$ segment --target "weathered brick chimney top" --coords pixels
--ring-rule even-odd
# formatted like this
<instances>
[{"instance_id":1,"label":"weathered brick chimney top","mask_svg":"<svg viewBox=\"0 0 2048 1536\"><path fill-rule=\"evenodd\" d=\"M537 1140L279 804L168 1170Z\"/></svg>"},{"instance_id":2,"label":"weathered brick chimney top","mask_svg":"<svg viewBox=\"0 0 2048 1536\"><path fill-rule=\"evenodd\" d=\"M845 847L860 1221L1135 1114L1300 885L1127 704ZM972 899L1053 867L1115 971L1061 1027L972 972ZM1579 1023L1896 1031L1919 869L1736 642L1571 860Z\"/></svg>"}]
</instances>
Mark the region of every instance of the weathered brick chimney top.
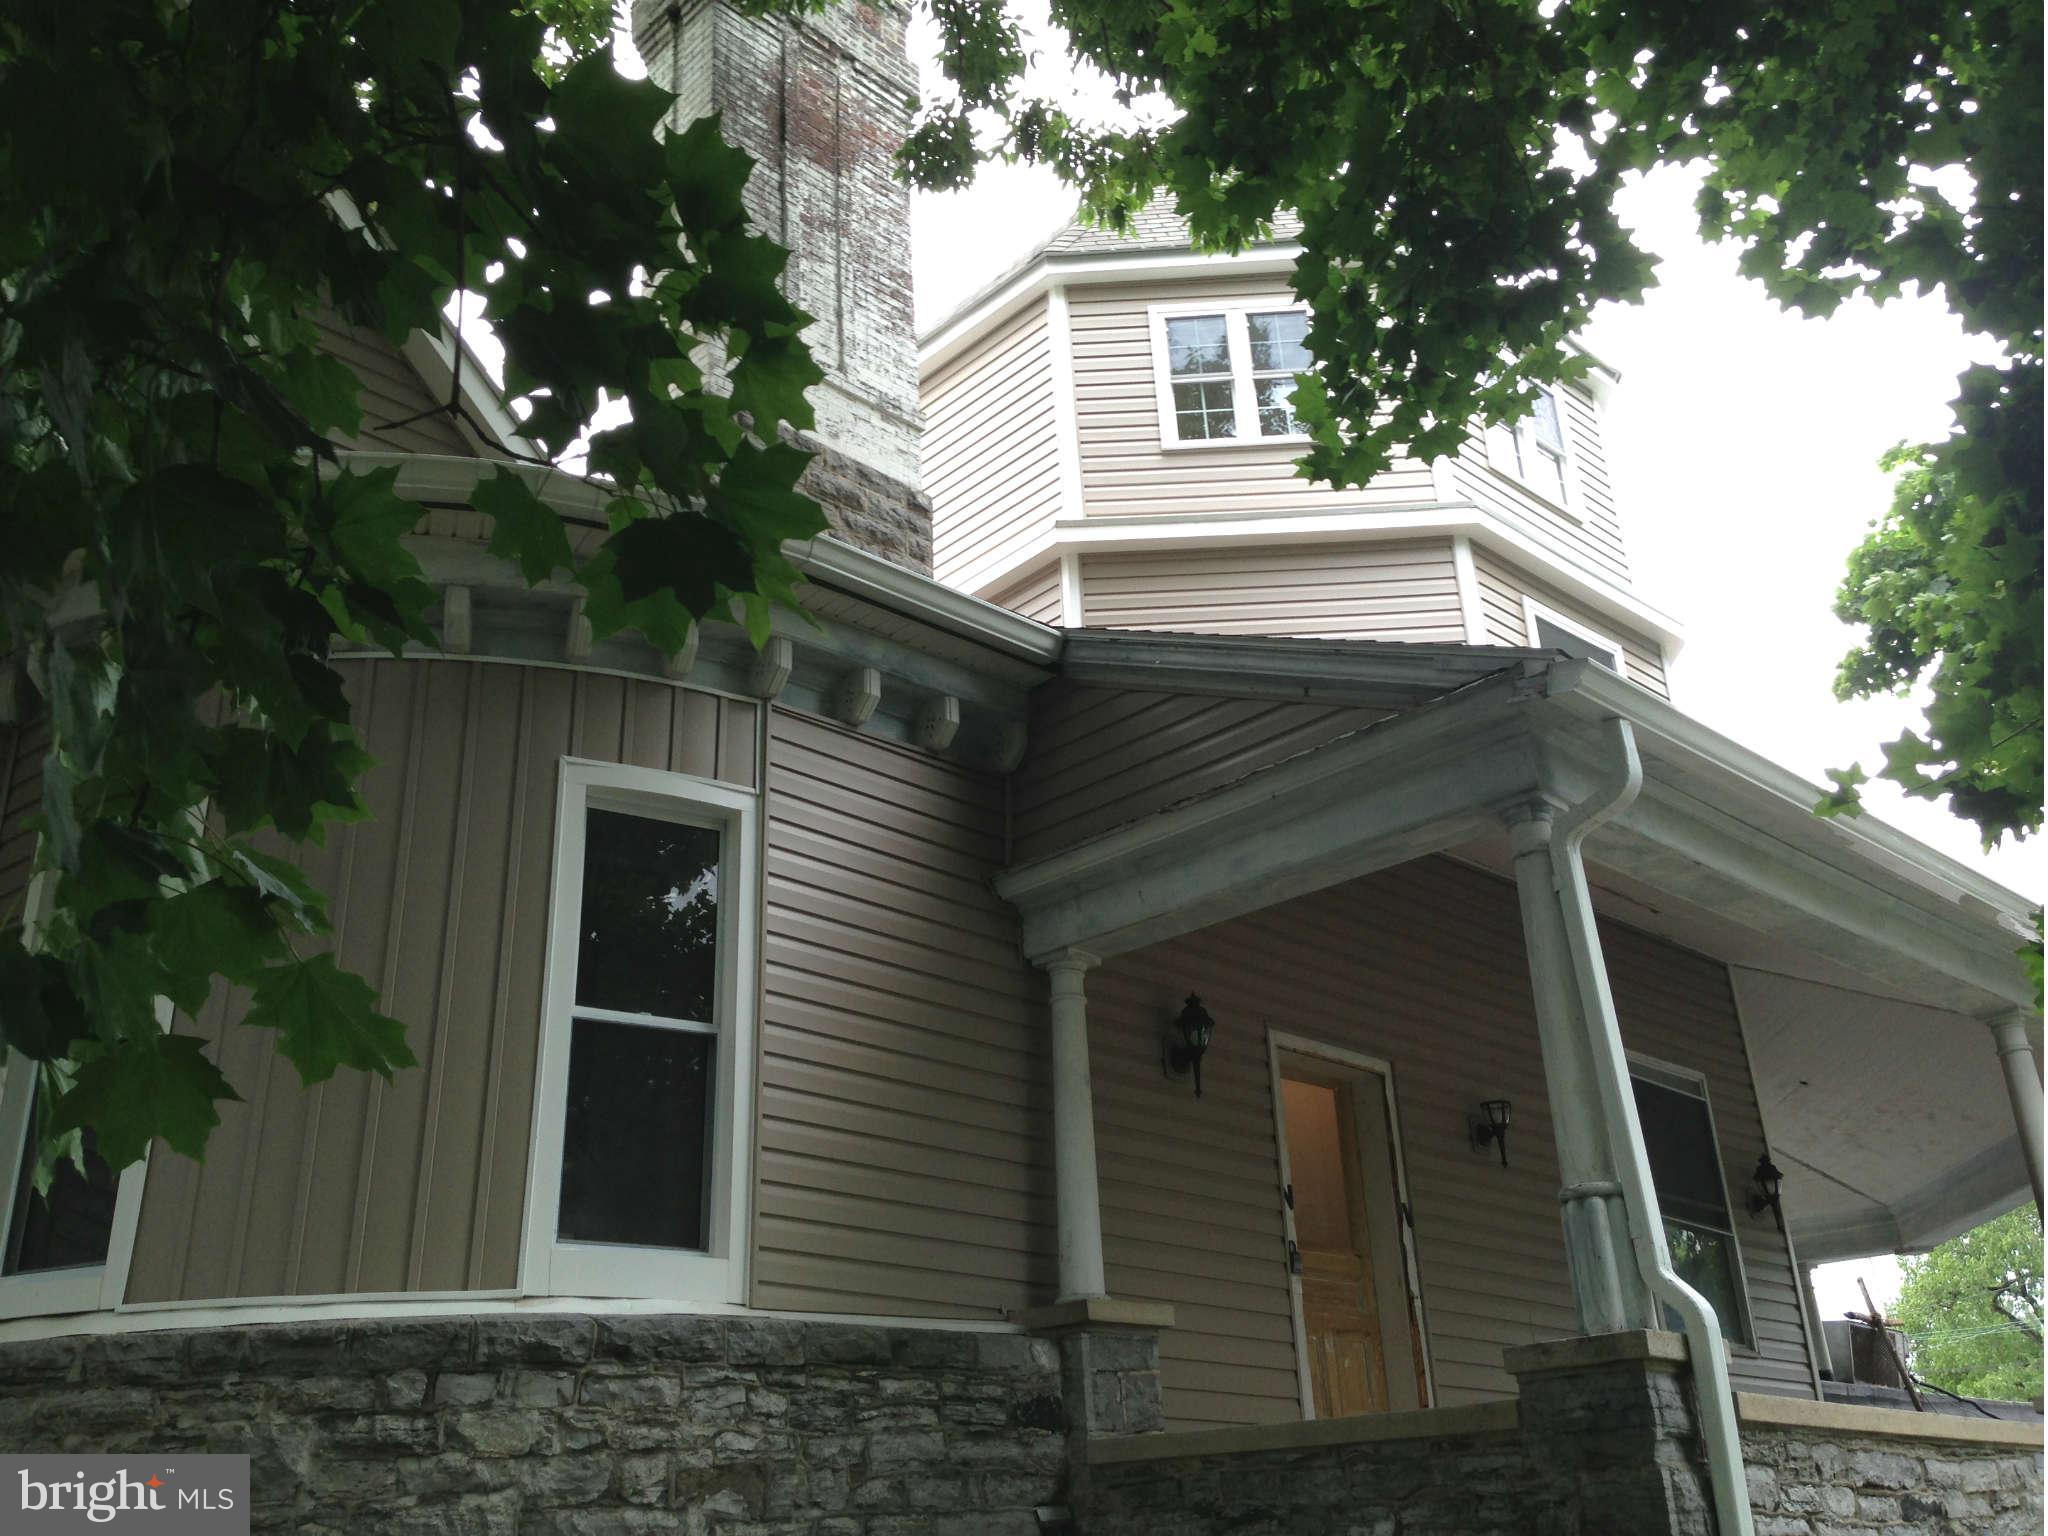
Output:
<instances>
[{"instance_id":1,"label":"weathered brick chimney top","mask_svg":"<svg viewBox=\"0 0 2048 1536\"><path fill-rule=\"evenodd\" d=\"M792 249L785 291L816 320L805 336L827 379L813 394L821 456L806 488L823 503L838 535L915 570L930 570L930 508L917 492L919 408L911 281L908 190L892 175L893 154L907 133L916 80L905 51L906 9L892 3L844 3L800 20L746 16L713 0L633 0L633 39L652 76L677 93L681 121L719 112L724 135L758 162L745 193L754 225Z\"/></svg>"}]
</instances>

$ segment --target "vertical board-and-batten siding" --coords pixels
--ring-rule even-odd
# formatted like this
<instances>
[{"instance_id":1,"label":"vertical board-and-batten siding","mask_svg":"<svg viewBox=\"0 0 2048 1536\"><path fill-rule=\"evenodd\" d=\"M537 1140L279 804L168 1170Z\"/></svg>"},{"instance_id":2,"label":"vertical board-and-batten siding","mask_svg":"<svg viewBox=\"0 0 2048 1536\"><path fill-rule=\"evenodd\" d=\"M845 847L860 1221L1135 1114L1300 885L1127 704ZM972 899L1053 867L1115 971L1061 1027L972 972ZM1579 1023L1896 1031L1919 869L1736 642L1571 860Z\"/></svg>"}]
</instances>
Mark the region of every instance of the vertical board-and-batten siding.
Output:
<instances>
[{"instance_id":1,"label":"vertical board-and-batten siding","mask_svg":"<svg viewBox=\"0 0 2048 1536\"><path fill-rule=\"evenodd\" d=\"M1251 442L1228 447L1175 448L1163 446L1149 318L1149 307L1162 304L1270 302L1277 309L1299 303L1280 277L1213 277L1193 281L1071 285L1068 292L1078 444L1084 511L1090 514L1247 513L1429 503L1436 500L1429 468L1404 458L1362 489L1338 489L1299 478L1295 469L1304 445Z\"/></svg>"},{"instance_id":2,"label":"vertical board-and-batten siding","mask_svg":"<svg viewBox=\"0 0 2048 1536\"><path fill-rule=\"evenodd\" d=\"M1278 545L1254 549L1176 548L1129 554L1085 553L1081 558L1084 611L1090 626L1256 636L1377 639L1462 644L1464 627L1451 541L1435 539L1398 542Z\"/></svg>"},{"instance_id":3,"label":"vertical board-and-batten siding","mask_svg":"<svg viewBox=\"0 0 2048 1536\"><path fill-rule=\"evenodd\" d=\"M1385 718L1385 712L1356 708L1087 687L1056 680L1033 693L1030 755L1011 782L1013 862L1028 862L1189 797L1216 788L1297 753Z\"/></svg>"},{"instance_id":4,"label":"vertical board-and-batten siding","mask_svg":"<svg viewBox=\"0 0 2048 1536\"><path fill-rule=\"evenodd\" d=\"M1308 1036L1388 1061L1393 1071L1437 1405L1447 1406L1513 1394L1502 1348L1571 1332L1575 1323L1557 1208L1554 1143L1514 890L1506 881L1446 859L1425 859L1114 959L1088 979L1108 1288L1119 1298L1172 1302L1178 1322L1160 1341L1167 1414L1176 1428L1299 1417L1266 1042L1268 1030ZM1763 1142L1725 967L1633 931L1602 924L1624 1035L1630 1047L1707 1074L1725 1169L1737 1193ZM1736 1209L1760 1351L1733 1359L1739 1387L1802 1394L1810 1391L1795 1279L1774 1225ZM1218 1020L1200 1099L1159 1072L1159 1033L1191 990ZM1508 1167L1470 1146L1467 1120L1481 1100L1496 1096L1516 1106Z\"/></svg>"},{"instance_id":5,"label":"vertical board-and-batten siding","mask_svg":"<svg viewBox=\"0 0 2048 1536\"><path fill-rule=\"evenodd\" d=\"M988 595L986 600L1039 622L1059 627L1063 620L1063 607L1060 564L1055 561Z\"/></svg>"},{"instance_id":6,"label":"vertical board-and-batten siding","mask_svg":"<svg viewBox=\"0 0 2048 1536\"><path fill-rule=\"evenodd\" d=\"M1451 461L1451 478L1457 497L1504 516L1511 525L1529 526L1592 574L1627 585L1629 572L1621 524L1610 483L1596 405L1584 389L1566 386L1557 391L1563 427L1567 435L1567 492L1572 504L1560 510L1526 489L1513 477L1490 466L1485 435L1475 432Z\"/></svg>"},{"instance_id":7,"label":"vertical board-and-batten siding","mask_svg":"<svg viewBox=\"0 0 2048 1536\"><path fill-rule=\"evenodd\" d=\"M329 830L325 846L302 850L308 876L328 897L339 963L377 986L384 1011L403 1021L420 1066L383 1080L348 1069L307 1091L267 1031L235 1027L247 998L219 993L188 1027L217 1042L216 1059L245 1102L225 1105L203 1166L158 1148L147 1177L127 1301L506 1288L516 1283L547 943L559 758L568 755L675 771L756 786L759 706L663 682L475 661L342 662L360 736L377 763L362 786L371 819Z\"/></svg>"},{"instance_id":8,"label":"vertical board-and-batten siding","mask_svg":"<svg viewBox=\"0 0 2048 1536\"><path fill-rule=\"evenodd\" d=\"M1520 571L1490 551L1475 543L1473 554L1488 642L1516 646L1535 646L1539 643L1530 632L1523 600L1525 594L1570 622L1575 621L1597 634L1608 636L1623 647L1628 676L1659 696L1670 697L1661 649L1655 640L1587 610L1584 605Z\"/></svg>"},{"instance_id":9,"label":"vertical board-and-batten siding","mask_svg":"<svg viewBox=\"0 0 2048 1536\"><path fill-rule=\"evenodd\" d=\"M1034 539L1048 533L1061 505L1058 428L1046 301L1040 297L925 380L919 393L925 422L920 445L923 487L933 506L933 571L940 581L956 581L963 572L1014 555Z\"/></svg>"},{"instance_id":10,"label":"vertical board-and-batten siding","mask_svg":"<svg viewBox=\"0 0 2048 1536\"><path fill-rule=\"evenodd\" d=\"M770 715L765 970L752 1298L761 1307L868 1314L990 1318L1049 1298L1056 1280L1045 981L1020 956L1017 919L987 883L1004 859L1004 804L1002 780L780 709Z\"/></svg>"}]
</instances>

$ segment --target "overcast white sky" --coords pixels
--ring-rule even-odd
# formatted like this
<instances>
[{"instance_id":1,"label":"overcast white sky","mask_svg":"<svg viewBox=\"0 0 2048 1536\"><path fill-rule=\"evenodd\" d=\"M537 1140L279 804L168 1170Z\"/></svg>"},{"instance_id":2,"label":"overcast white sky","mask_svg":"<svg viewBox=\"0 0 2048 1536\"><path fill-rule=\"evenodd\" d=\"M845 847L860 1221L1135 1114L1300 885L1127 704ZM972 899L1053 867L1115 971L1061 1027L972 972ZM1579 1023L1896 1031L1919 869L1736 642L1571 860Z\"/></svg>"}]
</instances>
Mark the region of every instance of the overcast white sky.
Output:
<instances>
[{"instance_id":1,"label":"overcast white sky","mask_svg":"<svg viewBox=\"0 0 2048 1536\"><path fill-rule=\"evenodd\" d=\"M1671 676L1675 703L1701 720L1817 782L1828 767L1881 763L1876 747L1917 717L1904 701L1837 702L1830 683L1854 636L1829 611L1848 554L1890 499L1876 460L1898 440L1932 440L1949 430L1956 374L1984 352L1933 298L1848 305L1824 321L1786 314L1736 273L1733 251L1701 243L1690 208L1696 177L1670 168L1629 189L1620 211L1641 244L1661 258L1660 285L1641 306L1605 306L1584 341L1623 377L1605 424L1639 593L1685 625L1688 643ZM964 192L913 195L913 251L921 331L1017 262L1070 216L1075 200L1049 171L992 165ZM1971 825L1877 785L1866 791L1872 813L2038 902L2048 890L2048 863L2038 839L1985 854ZM1864 1276L1881 1308L1897 1297L1896 1262L1821 1265L1815 1280L1823 1316L1863 1309L1855 1278ZM912 44L929 92L936 84L929 31L914 25ZM1040 79L1063 79L1055 53L1041 54Z\"/></svg>"}]
</instances>

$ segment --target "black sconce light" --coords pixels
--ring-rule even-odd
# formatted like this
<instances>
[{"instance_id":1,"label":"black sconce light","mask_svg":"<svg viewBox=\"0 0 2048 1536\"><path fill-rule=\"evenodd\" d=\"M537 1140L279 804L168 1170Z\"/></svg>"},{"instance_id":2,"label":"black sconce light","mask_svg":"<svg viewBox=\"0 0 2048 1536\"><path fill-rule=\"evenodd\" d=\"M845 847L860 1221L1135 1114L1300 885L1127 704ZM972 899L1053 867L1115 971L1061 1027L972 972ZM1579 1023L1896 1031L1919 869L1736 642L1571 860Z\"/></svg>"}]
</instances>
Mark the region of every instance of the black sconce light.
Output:
<instances>
[{"instance_id":1,"label":"black sconce light","mask_svg":"<svg viewBox=\"0 0 2048 1536\"><path fill-rule=\"evenodd\" d=\"M1772 1163L1767 1150L1761 1153L1752 1175L1753 1189L1748 1202L1750 1212L1755 1215L1769 1208L1782 1231L1784 1224L1781 1201L1782 1172Z\"/></svg>"},{"instance_id":2,"label":"black sconce light","mask_svg":"<svg viewBox=\"0 0 2048 1536\"><path fill-rule=\"evenodd\" d=\"M1169 1078L1192 1072L1195 1096L1202 1097L1201 1062L1213 1036L1216 1022L1202 1006L1198 996L1190 993L1182 1010L1162 1038L1162 1064Z\"/></svg>"},{"instance_id":3,"label":"black sconce light","mask_svg":"<svg viewBox=\"0 0 2048 1536\"><path fill-rule=\"evenodd\" d=\"M1498 1145L1501 1167L1507 1167L1506 1138L1511 1123L1512 1103L1504 1098L1482 1101L1479 1107L1483 1117L1469 1120L1473 1150L1483 1151L1490 1145Z\"/></svg>"}]
</instances>

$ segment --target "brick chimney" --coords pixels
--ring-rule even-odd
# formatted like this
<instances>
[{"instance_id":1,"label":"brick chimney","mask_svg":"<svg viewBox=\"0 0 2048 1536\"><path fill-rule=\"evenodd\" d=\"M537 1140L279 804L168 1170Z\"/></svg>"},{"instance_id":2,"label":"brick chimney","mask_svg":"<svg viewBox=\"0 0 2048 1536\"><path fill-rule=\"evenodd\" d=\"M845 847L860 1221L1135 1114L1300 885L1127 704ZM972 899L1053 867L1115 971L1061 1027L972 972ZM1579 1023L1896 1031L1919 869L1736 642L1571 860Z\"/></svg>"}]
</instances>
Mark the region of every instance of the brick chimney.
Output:
<instances>
[{"instance_id":1,"label":"brick chimney","mask_svg":"<svg viewBox=\"0 0 2048 1536\"><path fill-rule=\"evenodd\" d=\"M711 0L633 0L633 39L651 75L678 94L678 122L718 112L726 138L756 159L745 196L754 225L793 251L784 284L792 300L815 318L805 338L827 378L812 394L820 454L805 488L821 501L838 536L915 570L930 570L930 507L917 492L919 405L911 278L908 191L893 175L893 155L907 132L916 79L905 52L906 7L856 0L801 19L750 17Z\"/></svg>"}]
</instances>

